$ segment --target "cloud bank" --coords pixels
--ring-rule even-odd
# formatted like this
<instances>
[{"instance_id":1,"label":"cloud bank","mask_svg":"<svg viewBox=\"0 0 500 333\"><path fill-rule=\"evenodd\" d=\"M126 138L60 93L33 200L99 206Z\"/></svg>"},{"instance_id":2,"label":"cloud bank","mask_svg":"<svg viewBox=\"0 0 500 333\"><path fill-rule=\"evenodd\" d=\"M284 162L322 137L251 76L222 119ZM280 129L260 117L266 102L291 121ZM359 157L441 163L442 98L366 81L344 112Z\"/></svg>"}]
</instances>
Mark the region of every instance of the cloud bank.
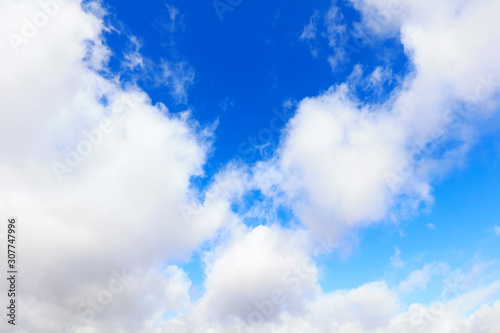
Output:
<instances>
[{"instance_id":1,"label":"cloud bank","mask_svg":"<svg viewBox=\"0 0 500 333\"><path fill-rule=\"evenodd\" d=\"M20 330L27 332L383 332L498 332L500 310L498 281L474 285L441 298L431 304L402 304L402 295L425 286L435 266L424 266L394 289L384 281L372 281L351 290L322 291L319 283L321 272L316 258L345 246L344 237L376 222L398 218L432 203L432 183L462 161L477 136L477 124L488 120L498 109L500 29L495 29L500 5L497 0L463 1L400 1L396 5L384 0L351 1L363 17L358 28L376 40L398 35L414 69L383 103L364 103L355 97L347 81L316 96L303 99L286 127L274 156L250 166L232 164L220 171L204 194L192 189L191 178L201 175L212 145L213 128L199 125L188 110L173 115L163 103L152 105L148 96L135 85L122 85L118 76L103 75L110 53L103 38L105 12L97 2L4 0L0 5L1 36L0 74L0 129L3 139L0 143L0 209L4 220L12 214L19 217L21 227L19 244L23 270ZM272 223L251 228L244 224L244 217L232 212L231 205L251 190L258 190L275 205L289 206L299 223L289 228ZM197 301L190 296L191 281L182 269L168 262L187 259L206 243L212 246L203 247L204 293ZM184 87L194 79L190 67L171 67L167 58L164 74L180 102L187 98ZM370 76L380 81L391 69L381 68ZM301 35L307 40L315 37L313 25ZM339 31L333 24L327 31L334 42ZM131 62L139 67L141 58L136 54Z\"/></svg>"}]
</instances>

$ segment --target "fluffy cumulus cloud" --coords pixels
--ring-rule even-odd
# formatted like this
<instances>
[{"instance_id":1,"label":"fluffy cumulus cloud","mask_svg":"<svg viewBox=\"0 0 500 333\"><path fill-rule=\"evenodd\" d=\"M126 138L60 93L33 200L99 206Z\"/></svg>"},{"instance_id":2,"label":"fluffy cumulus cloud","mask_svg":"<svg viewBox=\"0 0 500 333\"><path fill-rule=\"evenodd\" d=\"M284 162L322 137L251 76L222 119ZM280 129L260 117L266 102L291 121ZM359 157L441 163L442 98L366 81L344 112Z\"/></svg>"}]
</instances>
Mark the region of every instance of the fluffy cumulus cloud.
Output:
<instances>
[{"instance_id":1,"label":"fluffy cumulus cloud","mask_svg":"<svg viewBox=\"0 0 500 333\"><path fill-rule=\"evenodd\" d=\"M336 234L342 231L411 212L423 204L432 203L431 182L461 161L476 137L475 124L486 121L498 109L500 81L500 69L497 61L500 33L493 28L499 4L495 1L464 2L438 1L435 9L428 14L424 2L398 1L396 11L393 3L382 1L354 1L355 6L365 19L363 28L378 38L384 38L398 34L414 70L384 103L367 103L357 100L350 90L350 82L333 87L319 96L305 99L299 103L295 117L289 121L275 159L261 164L257 169L264 191L276 191L275 184L289 200L303 223L319 233ZM382 68L377 68L369 77L381 77Z\"/></svg>"},{"instance_id":2,"label":"fluffy cumulus cloud","mask_svg":"<svg viewBox=\"0 0 500 333\"><path fill-rule=\"evenodd\" d=\"M289 205L302 224L316 235L330 235L335 239L350 231L387 218L395 218L414 211L424 204L432 203L432 181L462 161L466 152L475 141L477 124L488 120L498 108L498 89L500 85L500 72L495 57L498 53L499 30L490 28L496 24L494 14L498 9L498 1L463 2L439 1L436 9L429 14L424 3L401 1L396 4L380 1L354 1L354 5L362 14L363 20L359 29L363 29L374 38L399 37L414 70L384 103L367 104L356 99L349 89L349 82L332 88L319 96L305 99L299 103L295 117L289 121L276 156L270 160L258 163L254 171L253 185L265 194ZM330 309L326 331L353 332L421 331L452 332L459 330L468 331L477 324L478 313L494 313L495 305L485 307L467 317L476 307L455 306L461 301L453 300L433 307L443 306L443 311L436 313L431 306L414 305L399 314L397 304L378 318L378 326L366 326L366 316L338 324L336 317L343 317L345 309ZM312 316L302 321L297 321L300 316L283 313L281 324L270 320L256 331L319 331L323 326L316 324L317 307L311 305L308 314ZM440 264L414 271L393 291L386 292L392 297L392 304L396 304L398 297L415 290L425 288L433 275L443 271L444 266ZM314 17L303 32L302 39L314 39L316 18ZM495 323L490 320L481 327L483 332L493 332ZM381 68L370 74L375 79L381 76ZM314 302L318 302L325 294L319 293ZM418 321L429 321L424 328Z\"/></svg>"},{"instance_id":3,"label":"fluffy cumulus cloud","mask_svg":"<svg viewBox=\"0 0 500 333\"><path fill-rule=\"evenodd\" d=\"M105 70L110 51L103 41L105 11L96 2L64 1L25 1L3 0L0 5L0 39L1 134L0 151L0 209L3 221L10 215L19 216L22 269L22 331L27 332L475 332L493 333L499 331L498 281L427 305L403 306L400 295L424 288L439 266L423 266L394 289L382 281L369 282L354 289L325 292L320 288L321 270L313 259L337 247L344 234L381 220L406 214L432 201L431 182L462 158L474 139L474 123L486 119L498 108L500 28L495 30L500 4L497 0L461 1L399 1L396 6L384 0L353 0L354 7L362 13L362 28L377 38L399 35L414 70L384 103L366 104L354 98L347 83L335 86L320 95L302 100L287 126L275 156L252 167L227 166L201 196L190 187L192 177L202 175L213 129L199 126L188 111L174 114L163 104L152 105L147 95L135 86L120 86L118 77L102 76L97 70ZM231 210L231 202L253 189L292 209L301 226L288 228L271 225L249 228ZM202 255L205 270L204 293L197 301L190 298L191 282L182 268L164 263L174 259L186 259L206 241L213 245ZM194 73L187 65L174 66L165 58L163 72L179 102L187 98L185 87L192 82ZM128 66L142 67L139 42L135 41ZM390 75L390 70L379 68L370 75L374 82ZM301 37L310 40L316 35L314 18ZM329 28L333 45L340 31L332 24ZM451 149L443 149L449 141L459 142ZM329 241L315 244L320 235Z\"/></svg>"},{"instance_id":4,"label":"fluffy cumulus cloud","mask_svg":"<svg viewBox=\"0 0 500 333\"><path fill-rule=\"evenodd\" d=\"M189 111L173 115L163 104L152 105L147 95L133 87L122 88L112 79L105 79L95 71L104 68L110 52L104 45L102 34L107 28L103 22L103 10L95 3L82 4L78 1L9 1L0 3L1 36L9 36L0 40L2 51L0 56L1 122L0 164L1 176L0 204L3 218L18 216L20 232L19 246L24 268L21 286L24 298L20 309L27 315L22 327L26 332L111 331L110 327L139 331L164 312L178 311L189 304L188 292L190 283L183 272L176 267L162 268L166 259L187 257L200 243L213 236L227 218L227 206L204 206L199 208L213 218L188 224L178 208L193 202L189 178L200 175L210 143L211 130L200 127L190 116Z\"/></svg>"},{"instance_id":5,"label":"fluffy cumulus cloud","mask_svg":"<svg viewBox=\"0 0 500 333\"><path fill-rule=\"evenodd\" d=\"M414 304L403 310L397 292L391 289L382 281L375 281L350 290L339 290L329 293L317 293L313 299L303 301L304 310L298 313L293 313L285 310L275 311L275 303L258 301L248 313L248 319L227 317L223 320L208 318L197 308L186 317L179 317L169 322L164 328L163 332L273 332L338 332L342 333L353 332L363 333L368 332L408 332L412 333L429 332L433 333L444 332L471 332L492 333L498 330L499 301L484 305L499 295L499 284L496 282L486 287L457 295L452 289L446 289L440 298L428 305ZM275 319L269 320L262 319L277 314Z\"/></svg>"},{"instance_id":6,"label":"fluffy cumulus cloud","mask_svg":"<svg viewBox=\"0 0 500 333\"><path fill-rule=\"evenodd\" d=\"M237 329L245 329L249 327L260 327L267 323L280 323L280 318L285 314L298 314L306 312L305 300L312 300L321 290L317 283L318 269L310 257L311 246L306 232L296 232L275 227L260 226L250 230L240 226L233 229L230 239L205 255L206 279L204 284L206 292L196 305L185 315L175 319L167 324L167 331L196 331L208 325L226 326L228 332Z\"/></svg>"}]
</instances>

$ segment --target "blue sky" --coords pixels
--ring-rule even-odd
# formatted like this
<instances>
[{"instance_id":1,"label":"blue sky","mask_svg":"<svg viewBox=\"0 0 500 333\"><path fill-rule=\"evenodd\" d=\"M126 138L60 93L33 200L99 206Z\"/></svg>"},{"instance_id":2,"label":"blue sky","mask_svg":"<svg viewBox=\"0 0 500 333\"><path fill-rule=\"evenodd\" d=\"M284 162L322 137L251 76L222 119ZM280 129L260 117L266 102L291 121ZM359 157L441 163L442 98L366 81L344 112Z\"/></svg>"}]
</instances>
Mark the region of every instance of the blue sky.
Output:
<instances>
[{"instance_id":1,"label":"blue sky","mask_svg":"<svg viewBox=\"0 0 500 333\"><path fill-rule=\"evenodd\" d=\"M463 332L498 333L500 309L500 120L500 30L495 14L500 9L498 1L325 0L264 2L248 0L172 1L90 0L5 0L0 6L0 48L1 134L0 211L23 222L20 245L26 277L20 282L24 300L19 326L27 331L48 332L280 332Z\"/></svg>"},{"instance_id":2,"label":"blue sky","mask_svg":"<svg viewBox=\"0 0 500 333\"><path fill-rule=\"evenodd\" d=\"M270 140L265 134L258 136L261 130L269 127L276 110L287 119L293 114L293 110L285 112L282 105L287 101L296 102L307 96L313 96L335 84L344 82L355 64L361 64L369 70L390 61L394 73L405 73L407 66L406 57L397 39L382 42L377 46L388 51L383 56L365 43L358 45L353 36L350 42L355 49L343 65L334 71L325 59L331 52L326 38L317 42L318 58L312 56L307 43L299 40L305 24L314 13L328 10L330 3L318 1L303 3L276 2L272 4L244 1L233 10L225 12L221 22L213 3L208 1L194 5L183 1L169 3L153 2L139 6L130 1L106 2L116 14L116 24L124 24L128 32L140 38L144 56L157 61L162 58L187 61L196 73L193 84L188 88L189 100L184 103L175 103L167 89L148 89L146 82L139 82L140 86L146 89L154 102L174 102L168 106L173 111L191 109L195 118L203 124L218 119L220 123L217 129L214 156L210 159L208 169L213 172L231 159L240 158L253 163L261 154L250 149L250 142L276 145L280 133L274 133ZM350 25L359 20L359 13L346 3L342 3L344 21ZM127 41L110 34L114 37L110 45L113 49L121 49ZM175 22L170 23L169 5L178 11ZM370 91L359 91L360 98L369 98ZM276 125L282 129L286 124L280 118ZM239 149L239 145L248 142Z\"/></svg>"},{"instance_id":3,"label":"blue sky","mask_svg":"<svg viewBox=\"0 0 500 333\"><path fill-rule=\"evenodd\" d=\"M112 21L125 26L127 32L140 37L143 56L155 61L164 58L187 61L196 74L192 85L188 87L189 101L177 102L170 96L168 87L151 88L143 82L138 83L150 96L154 102L168 103L170 110L176 112L191 108L194 118L204 124L219 120L215 134L214 149L205 167L206 174L203 178L195 180L195 184L203 184L225 164L234 159L252 163L269 156L278 143L280 132L264 133L259 137L260 130L270 128L270 122L278 113L285 116L274 123L281 131L294 111L283 107L286 101L296 102L326 90L331 86L346 81L356 65L360 65L368 72L388 63L394 75L405 75L412 70L398 37L376 42L375 45L359 44L354 34L349 38L353 53L336 68L332 68L326 58L333 52L326 37L315 41L316 57L311 54L308 43L299 39L304 26L316 13L319 26L318 34L325 34L319 13L329 11L329 1L315 1L304 3L242 1L240 5L216 8L215 2L202 2L196 5L182 1L152 2L140 6L130 1L106 1L110 11L115 14ZM339 258L334 253L330 259L322 259L325 274L320 282L324 289L329 291L341 288L353 288L366 280L384 277L395 247L399 248L410 261L423 254L428 260L448 262L454 269L476 255L487 261L495 259L498 245L490 230L500 219L496 206L498 202L498 137L490 135L478 143L463 165L435 182L434 189L435 204L402 219L396 224L386 221L360 233L359 245L344 257ZM351 30L361 16L348 2L338 1L343 23ZM204 272L196 254L193 262L184 266L192 280L202 284ZM110 48L119 50L127 47L124 41L110 33ZM360 100L373 101L373 90L356 89L355 93ZM395 82L385 85L378 101L384 100L399 83ZM248 208L259 195L250 194L250 203L241 204ZM251 146L269 144L263 151ZM285 225L290 215L281 219ZM171 11L176 11L175 18L171 19ZM429 294L428 302L436 295Z\"/></svg>"}]
</instances>

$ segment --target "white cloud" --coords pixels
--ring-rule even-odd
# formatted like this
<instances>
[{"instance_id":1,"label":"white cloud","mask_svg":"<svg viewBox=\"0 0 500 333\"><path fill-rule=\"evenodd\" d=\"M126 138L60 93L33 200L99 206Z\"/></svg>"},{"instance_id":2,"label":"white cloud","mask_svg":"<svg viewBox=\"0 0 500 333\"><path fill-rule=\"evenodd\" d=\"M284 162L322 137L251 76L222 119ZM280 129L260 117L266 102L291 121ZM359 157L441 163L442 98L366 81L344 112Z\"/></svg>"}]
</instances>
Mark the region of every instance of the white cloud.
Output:
<instances>
[{"instance_id":1,"label":"white cloud","mask_svg":"<svg viewBox=\"0 0 500 333\"><path fill-rule=\"evenodd\" d=\"M168 266L165 271L166 278L164 282L166 286L166 295L165 299L167 303L164 310L179 311L186 308L190 305L190 295L189 291L191 286L191 282L184 271L175 266Z\"/></svg>"},{"instance_id":2,"label":"white cloud","mask_svg":"<svg viewBox=\"0 0 500 333\"><path fill-rule=\"evenodd\" d=\"M136 83L144 86L148 89L156 89L162 87L166 87L175 104L187 104L188 96L188 91L190 87L194 82L195 76L195 71L187 61L172 61L167 59L163 59L157 63L150 59L142 57L141 53L137 50L128 53L124 55L124 60L123 65L131 71L132 80Z\"/></svg>"},{"instance_id":3,"label":"white cloud","mask_svg":"<svg viewBox=\"0 0 500 333\"><path fill-rule=\"evenodd\" d=\"M165 273L160 269L166 261L175 258L187 259L199 245L216 234L229 216L227 205L212 206L206 202L204 209L210 212L211 219L199 219L195 225L186 224L177 208L192 201L190 178L201 174L210 142L210 129L200 128L188 113L172 114L163 104L153 105L144 93L133 87L124 90L114 83L98 75L93 69L105 64L109 50L103 49L102 32L105 28L96 3L87 6L93 11L84 11L77 0L59 5L59 10L27 43L20 46L17 55L6 37L0 40L0 88L2 92L0 129L6 138L0 145L1 218L5 220L7 215L17 215L20 222L19 246L24 278L19 282L25 296L21 311L27 315L21 325L25 331L62 332L66 324L73 323L87 331L109 331L109 325L138 332L165 311L180 311L189 305L189 281L183 272L170 266ZM89 321L82 320L79 310L82 300L102 296L104 301L113 271L123 268L134 271L138 281L117 294ZM0 3L0 35L5 36L10 32L23 33L23 16L32 17L43 10L37 1L9 1ZM51 167L55 162L64 166L61 183ZM100 129L100 125L105 118L111 129L104 134ZM167 75L177 87L183 84L172 79L173 74L168 71Z\"/></svg>"},{"instance_id":4,"label":"white cloud","mask_svg":"<svg viewBox=\"0 0 500 333\"><path fill-rule=\"evenodd\" d=\"M309 23L305 25L303 30L299 38L300 41L307 42L310 51L313 57L316 58L318 57L318 53L319 51L316 45L317 32L318 28L318 22L320 16L318 12L315 12L311 17Z\"/></svg>"},{"instance_id":5,"label":"white cloud","mask_svg":"<svg viewBox=\"0 0 500 333\"><path fill-rule=\"evenodd\" d=\"M390 261L391 265L395 268L401 268L405 266L405 262L402 260L401 255L401 251L399 247L395 247L395 252L393 256L391 256Z\"/></svg>"},{"instance_id":6,"label":"white cloud","mask_svg":"<svg viewBox=\"0 0 500 333\"><path fill-rule=\"evenodd\" d=\"M484 288L471 291L463 294L450 300L440 299L433 303L427 306L419 304L413 304L409 307L407 312L400 313L392 319L389 328L384 332L429 332L433 333L442 332L448 333L455 332L478 332L491 333L495 332L498 327L498 323L493 318L498 315L498 302L493 303L492 308L484 303L489 303L492 297L498 297L499 287L499 282L497 281ZM470 329L476 327L477 331ZM481 319L486 321L480 322Z\"/></svg>"},{"instance_id":7,"label":"white cloud","mask_svg":"<svg viewBox=\"0 0 500 333\"><path fill-rule=\"evenodd\" d=\"M497 24L498 1L484 0L469 3L438 0L428 12L431 1L401 1L401 11L388 17L385 28L373 31L382 37L399 31L406 51L416 70L385 104L372 106L357 102L345 83L299 103L296 115L288 124L276 156L252 169L230 165L215 178L204 198L190 188L190 178L202 175L213 129L200 127L187 113L173 114L162 104L152 105L148 97L136 88L123 89L91 70L104 67L109 54L100 35L105 29L100 8L95 2L85 12L77 1L66 4L41 28L15 50L7 38L0 39L0 81L1 99L0 130L7 139L0 142L0 210L4 221L8 214L19 216L22 272L24 330L40 332L64 331L67 323L75 322L84 332L99 332L120 329L131 332L149 332L159 326L166 312L184 313L164 324L174 332L232 332L253 322L259 332L418 332L424 325L426 332L498 332L498 282L431 306L413 304L407 311L401 310L398 291L407 292L425 287L433 270L427 267L411 273L395 292L382 281L367 283L357 288L324 293L318 285L319 270L310 259L315 250L310 240L329 235L335 240L356 229L418 209L420 204L431 202L431 181L459 161L472 141L462 122L455 128L451 115L463 101L476 105L486 115L497 108L500 29L493 29ZM278 203L290 206L306 230L264 226L248 230L230 210L230 201L255 187ZM206 267L205 294L195 303L189 297L190 282L185 272L175 265L161 269L170 258L186 258L205 241L214 245L204 256ZM0 35L23 34L23 17L32 18L42 10L38 2L5 0L0 5ZM173 96L184 102L195 75L187 64L164 61L159 76L171 87ZM431 158L425 147L450 137L461 139L464 143L457 149ZM389 5L385 0L353 1L368 20ZM333 9L329 14L330 47L338 47L343 30L335 24L339 13ZM51 166L54 161L67 164L79 149L79 160L59 182ZM115 289L116 271L123 267L133 270L136 277L119 292ZM113 129L101 136L96 131L104 118L110 121ZM95 299L102 303L92 316L87 304ZM385 79L382 70L372 73L373 83ZM141 62L136 54L129 58L136 68ZM192 207L187 216L180 207ZM91 153L83 154L85 144ZM90 319L81 321L86 312Z\"/></svg>"},{"instance_id":8,"label":"white cloud","mask_svg":"<svg viewBox=\"0 0 500 333\"><path fill-rule=\"evenodd\" d=\"M400 11L394 11L390 27L373 32L385 36L394 35L394 29L401 29L402 42L415 70L393 94L388 101L380 105L365 105L353 97L346 84L335 87L319 96L305 99L299 104L295 117L291 119L284 133L279 150L274 159L256 164L254 180L263 193L291 206L301 222L318 235L341 235L357 228L385 219L395 218L417 209L423 203L432 203L431 182L460 162L473 141L470 131L476 121L481 121L498 108L496 77L500 77L498 63L494 60L500 32L487 27L495 26L496 22L492 14L498 4L494 1L484 1L451 10L451 2L440 1L441 8L432 14L431 19L415 10L413 3L403 2ZM318 320L326 306L315 307L312 300L308 315L297 316L282 312L282 323L269 322L257 331L266 332L294 331L341 332L418 332L424 330L431 332L450 332L462 329L466 331L478 324L476 314L488 313L488 318L493 318L497 305L486 306L474 312L480 304L485 304L498 297L497 282L484 289L476 289L456 298L427 306L418 304L412 305L407 312L398 313L398 295L425 289L432 277L446 269L441 265L426 265L422 269L411 272L406 280L402 281L396 291L390 291L380 282L375 289L385 297L378 297L377 305L385 304L389 308L371 321L367 314L351 320L348 310L324 315ZM461 38L457 31L473 31L478 24L482 38ZM457 149L439 152L440 145L451 139L461 142ZM494 332L496 323L489 321L480 329L485 332ZM476 118L470 123L464 123L462 118L470 113ZM371 7L356 3L366 16ZM380 71L371 77L374 81L383 77ZM479 24L479 14L491 13L484 16ZM317 300L329 295L319 293ZM458 108L466 102L468 109Z\"/></svg>"},{"instance_id":9,"label":"white cloud","mask_svg":"<svg viewBox=\"0 0 500 333\"><path fill-rule=\"evenodd\" d=\"M282 311L275 320L250 322L238 319L219 321L203 317L201 313L192 310L189 315L176 318L166 323L165 330L179 332L267 332L271 333L292 332L338 332L342 333L353 332L363 333L374 332L411 332L451 333L456 331L494 333L498 328L497 317L499 313L499 302L490 302L491 299L498 296L499 282L458 295L451 290L434 302L427 305L414 303L408 307L402 305L396 292L388 288L384 281L376 281L348 290L338 290L334 292L317 294L316 298L304 302L306 310L298 315L290 313L286 310ZM264 311L272 308L267 306Z\"/></svg>"},{"instance_id":10,"label":"white cloud","mask_svg":"<svg viewBox=\"0 0 500 333\"><path fill-rule=\"evenodd\" d=\"M412 2L402 2L398 17L392 15L391 28L400 27L403 46L416 69L391 96L387 102L373 105L361 103L353 97L348 84L339 85L316 97L306 98L299 104L295 117L290 120L275 159L262 164L257 170L266 174L288 199L300 220L308 227L320 234L338 234L350 228L363 226L384 219L393 219L413 211L423 204L432 204L431 182L462 161L465 153L474 142L474 124L484 120L498 108L498 88L500 80L500 68L494 55L499 53L500 30L490 28L497 23L493 13L498 5L497 1L484 1L458 5L447 1L438 1L439 7L429 18L423 14L423 7ZM355 1L364 16L374 15L371 7L390 5L382 1ZM439 150L449 140L459 143L453 150ZM482 38L477 38L467 32L476 30L476 25ZM371 75L373 79L383 77L380 71ZM259 179L267 178L259 173ZM271 188L268 181L264 187Z\"/></svg>"},{"instance_id":11,"label":"white cloud","mask_svg":"<svg viewBox=\"0 0 500 333\"><path fill-rule=\"evenodd\" d=\"M496 235L500 235L500 226L495 226L494 225L493 230Z\"/></svg>"},{"instance_id":12,"label":"white cloud","mask_svg":"<svg viewBox=\"0 0 500 333\"><path fill-rule=\"evenodd\" d=\"M251 323L254 318L246 317L263 304L272 304L273 309L263 318L267 321L275 317L286 307L287 311L294 313L303 310L303 300L311 297L320 289L316 284L317 269L313 263L309 261L307 250L307 239L305 234L260 226L242 235L236 235L230 243L214 250L214 254L207 257L207 277L205 284L207 291L200 303L206 314L210 317L221 321L234 316ZM271 302L273 298L284 300L277 303Z\"/></svg>"},{"instance_id":13,"label":"white cloud","mask_svg":"<svg viewBox=\"0 0 500 333\"><path fill-rule=\"evenodd\" d=\"M299 40L307 43L309 47L310 51L314 58L318 58L320 47L319 48L320 42L318 39L325 39L328 41L328 45L333 51L333 53L328 59L333 70L337 70L340 63L345 60L345 50L344 45L347 41L348 36L346 32L347 27L343 23L343 18L336 4L336 1L332 1L332 5L326 13L322 13L315 11L299 36Z\"/></svg>"},{"instance_id":14,"label":"white cloud","mask_svg":"<svg viewBox=\"0 0 500 333\"><path fill-rule=\"evenodd\" d=\"M407 204L415 206L419 201L430 201L429 186L408 169L418 167L412 165L406 166L413 156L405 148L408 132L404 128L398 118L386 111L359 107L356 102L349 100L347 86L340 86L319 97L305 99L299 105L296 116L289 122L277 161L270 162L274 167L265 166L261 169L265 174L277 167L285 176L275 180L290 199L300 220L308 227L320 234L335 235L343 232L347 228L362 226L386 217L399 195L405 193Z\"/></svg>"},{"instance_id":15,"label":"white cloud","mask_svg":"<svg viewBox=\"0 0 500 333\"><path fill-rule=\"evenodd\" d=\"M178 18L180 14L179 10L175 7L171 5L167 4L166 5L168 11L169 17L168 31L169 30L171 32L175 31Z\"/></svg>"},{"instance_id":16,"label":"white cloud","mask_svg":"<svg viewBox=\"0 0 500 333\"><path fill-rule=\"evenodd\" d=\"M421 269L410 272L408 276L405 280L401 281L398 287L399 294L405 294L410 293L416 290L425 290L428 284L431 280L434 274L435 275L444 273L449 268L444 264L427 264Z\"/></svg>"},{"instance_id":17,"label":"white cloud","mask_svg":"<svg viewBox=\"0 0 500 333\"><path fill-rule=\"evenodd\" d=\"M137 37L133 36L131 37L130 38L130 51L124 54L124 57L123 66L130 70L133 70L138 67L139 68L143 68L144 66L144 60L142 55L140 51L142 44Z\"/></svg>"},{"instance_id":18,"label":"white cloud","mask_svg":"<svg viewBox=\"0 0 500 333\"><path fill-rule=\"evenodd\" d=\"M171 95L175 98L177 102L181 103L185 103L187 100L187 89L193 84L195 76L195 72L188 63L184 62L175 62L163 61L161 65L162 73L161 81L169 87L171 91Z\"/></svg>"},{"instance_id":19,"label":"white cloud","mask_svg":"<svg viewBox=\"0 0 500 333\"><path fill-rule=\"evenodd\" d=\"M319 17L319 13L315 12L311 17L309 23L305 25L303 30L299 38L301 40L312 40L316 38L317 26Z\"/></svg>"},{"instance_id":20,"label":"white cloud","mask_svg":"<svg viewBox=\"0 0 500 333\"><path fill-rule=\"evenodd\" d=\"M345 60L346 55L345 52L344 45L347 41L348 35L346 31L347 27L342 23L343 18L337 6L335 0L327 13L326 12L325 19L325 26L327 31L327 35L329 46L333 51L333 55L328 56L328 60L333 70L337 70L340 63Z\"/></svg>"},{"instance_id":21,"label":"white cloud","mask_svg":"<svg viewBox=\"0 0 500 333\"><path fill-rule=\"evenodd\" d=\"M189 87L194 83L195 73L194 69L187 60L173 60L166 57L156 61L141 54L142 42L137 36L129 36L129 42L126 49L123 53L122 67L124 73L131 77L131 81L148 89L153 89L163 87L167 87L174 102L178 104L187 104ZM183 16L177 8L166 3L166 10L168 14L168 18L166 22L162 22L162 27L164 27L168 33L168 37L165 42L174 58L180 58L176 49L176 42L174 33L178 30L178 25L182 23Z\"/></svg>"}]
</instances>

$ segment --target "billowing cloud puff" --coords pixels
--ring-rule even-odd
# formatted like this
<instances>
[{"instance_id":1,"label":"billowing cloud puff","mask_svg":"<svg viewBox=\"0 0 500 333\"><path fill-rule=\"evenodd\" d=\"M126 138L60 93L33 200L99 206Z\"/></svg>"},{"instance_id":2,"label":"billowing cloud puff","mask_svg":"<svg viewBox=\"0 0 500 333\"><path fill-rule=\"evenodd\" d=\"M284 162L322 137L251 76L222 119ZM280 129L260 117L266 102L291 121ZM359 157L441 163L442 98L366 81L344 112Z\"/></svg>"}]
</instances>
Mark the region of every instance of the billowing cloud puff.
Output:
<instances>
[{"instance_id":1,"label":"billowing cloud puff","mask_svg":"<svg viewBox=\"0 0 500 333\"><path fill-rule=\"evenodd\" d=\"M446 1L428 2L401 1L397 10L384 11L391 4L382 0L352 1L364 17L360 26L376 38L399 35L414 70L385 102L372 104L360 103L349 91L349 82L302 101L287 126L275 156L252 167L227 166L201 194L191 188L191 178L202 174L211 142L212 128L200 127L187 111L173 115L163 103L152 105L148 96L135 86L121 86L112 74L101 75L111 51L103 43L104 12L98 3L73 1L4 1L0 5L0 48L0 91L0 129L3 139L0 143L0 218L19 216L19 253L22 265L22 329L27 332L236 332L496 332L498 328L498 281L431 305L413 304L407 309L401 305L400 295L426 285L430 268L418 269L395 289L383 281L370 282L353 289L324 292L319 285L321 271L311 258L337 247L336 239L350 231L411 210L432 200L431 182L461 159L474 140L474 124L498 109L500 30L495 28L498 0ZM247 228L231 210L231 202L253 189L291 209L301 225L288 228L271 225ZM211 244L202 257L205 268L204 294L195 302L188 294L192 283L181 268L166 263L173 259L184 259L206 242ZM194 75L189 67L168 67L165 76L180 100L186 99L185 86L190 84ZM320 236L334 242L317 249L313 241ZM373 81L382 80L382 68L372 74ZM459 142L451 150L442 144L452 140ZM134 66L140 66L140 55L134 54ZM384 21L375 20L381 12L386 13Z\"/></svg>"},{"instance_id":2,"label":"billowing cloud puff","mask_svg":"<svg viewBox=\"0 0 500 333\"><path fill-rule=\"evenodd\" d=\"M189 111L174 115L162 104L152 105L146 94L133 87L122 88L112 79L105 79L94 70L104 67L110 51L104 45L101 34L105 28L102 19L102 9L94 2L83 6L77 1L3 1L0 5L1 34L10 38L1 38L0 72L1 108L0 181L3 185L0 191L1 219L16 215L19 219L19 253L23 265L20 289L24 291L21 311L28 315L22 329L33 332L58 332L73 331L73 327L87 327L87 331L108 331L110 325L139 331L151 320L165 312L178 311L189 304L189 282L183 272L174 266L163 271L164 262L173 258L185 258L204 241L211 237L225 222L228 206L205 205L203 209L213 217L190 224L184 218L179 208L192 202L190 178L200 174L210 145L210 131L200 127L190 116Z\"/></svg>"},{"instance_id":3,"label":"billowing cloud puff","mask_svg":"<svg viewBox=\"0 0 500 333\"><path fill-rule=\"evenodd\" d=\"M499 10L497 1L457 2L442 0L432 4L437 7L429 13L427 2L399 1L396 7L390 1L352 1L364 16L360 26L375 39L399 35L407 56L414 69L384 103L365 103L357 100L351 91L349 82L332 88L318 96L304 99L299 103L296 114L288 123L275 158L257 165L257 181L265 193L283 193L303 224L320 234L338 235L348 230L385 219L391 219L412 211L424 204L433 203L431 182L459 163L475 140L476 134L474 125L485 121L498 109L500 80L500 68L496 58L499 53L500 31L492 28L496 23L495 12ZM370 77L380 76L381 68L377 67ZM355 71L363 71L358 66Z\"/></svg>"}]
</instances>

